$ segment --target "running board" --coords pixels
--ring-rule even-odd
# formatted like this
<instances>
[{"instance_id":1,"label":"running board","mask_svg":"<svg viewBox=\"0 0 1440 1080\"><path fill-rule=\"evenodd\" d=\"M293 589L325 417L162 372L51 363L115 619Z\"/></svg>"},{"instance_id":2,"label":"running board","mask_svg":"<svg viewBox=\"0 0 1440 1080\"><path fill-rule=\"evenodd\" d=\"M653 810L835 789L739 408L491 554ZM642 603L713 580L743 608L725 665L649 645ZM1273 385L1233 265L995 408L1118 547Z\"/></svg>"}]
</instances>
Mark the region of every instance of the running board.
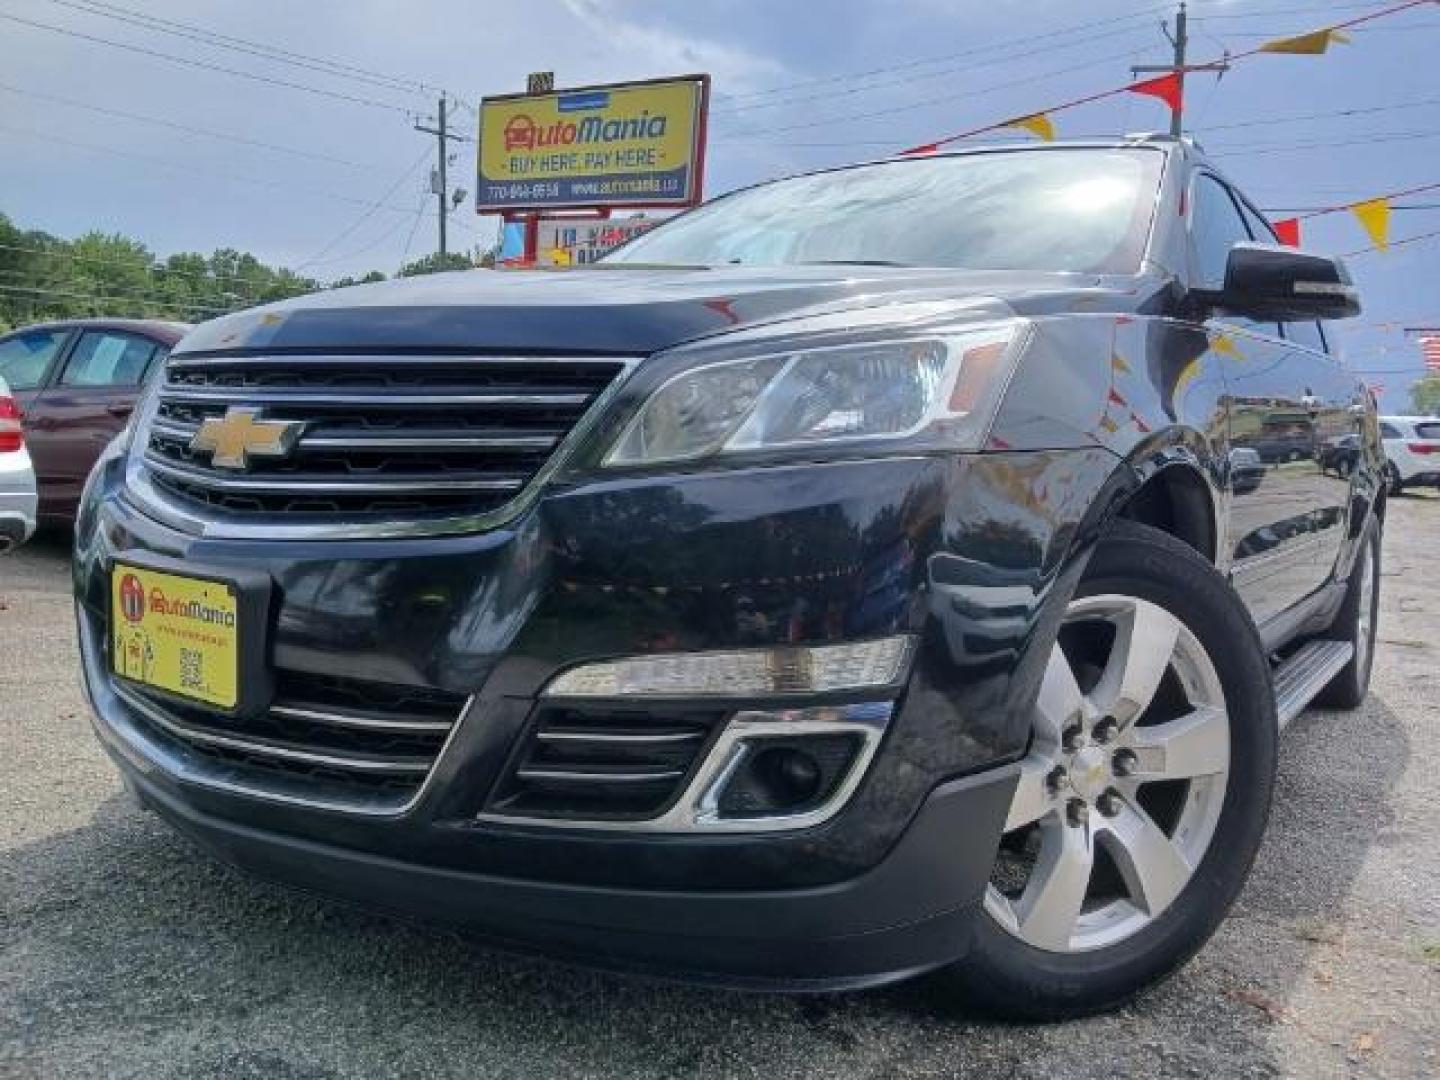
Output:
<instances>
[{"instance_id":1,"label":"running board","mask_svg":"<svg viewBox=\"0 0 1440 1080\"><path fill-rule=\"evenodd\" d=\"M1282 730L1303 711L1314 698L1350 660L1355 650L1352 643L1329 640L1318 640L1307 644L1274 670L1273 681L1279 725Z\"/></svg>"}]
</instances>

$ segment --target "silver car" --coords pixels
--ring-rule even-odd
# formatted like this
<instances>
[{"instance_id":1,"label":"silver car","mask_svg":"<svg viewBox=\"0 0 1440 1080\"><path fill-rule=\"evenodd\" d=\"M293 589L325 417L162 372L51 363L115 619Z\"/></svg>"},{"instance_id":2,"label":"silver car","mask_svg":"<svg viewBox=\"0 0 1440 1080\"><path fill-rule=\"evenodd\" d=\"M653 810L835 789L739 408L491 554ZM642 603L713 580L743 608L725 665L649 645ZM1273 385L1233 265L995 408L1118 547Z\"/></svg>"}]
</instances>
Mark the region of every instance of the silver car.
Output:
<instances>
[{"instance_id":1,"label":"silver car","mask_svg":"<svg viewBox=\"0 0 1440 1080\"><path fill-rule=\"evenodd\" d=\"M35 479L21 424L21 413L4 380L0 378L0 553L4 553L28 539L35 529L37 501Z\"/></svg>"}]
</instances>

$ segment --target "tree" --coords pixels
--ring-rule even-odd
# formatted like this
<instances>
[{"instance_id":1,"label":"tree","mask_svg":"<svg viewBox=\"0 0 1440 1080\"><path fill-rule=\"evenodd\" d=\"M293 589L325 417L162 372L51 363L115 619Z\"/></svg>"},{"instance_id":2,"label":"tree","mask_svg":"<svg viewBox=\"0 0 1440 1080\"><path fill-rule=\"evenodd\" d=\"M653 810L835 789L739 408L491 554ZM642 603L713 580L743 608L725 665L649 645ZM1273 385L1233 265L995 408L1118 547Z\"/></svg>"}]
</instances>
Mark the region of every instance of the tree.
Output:
<instances>
[{"instance_id":1,"label":"tree","mask_svg":"<svg viewBox=\"0 0 1440 1080\"><path fill-rule=\"evenodd\" d=\"M406 264L398 271L397 276L402 277L415 276L445 271L473 269L476 264L470 255L457 252L448 252L443 255L436 252Z\"/></svg>"},{"instance_id":2,"label":"tree","mask_svg":"<svg viewBox=\"0 0 1440 1080\"><path fill-rule=\"evenodd\" d=\"M320 282L282 267L270 267L251 254L226 247L206 255L191 251L158 258L140 241L121 235L93 231L69 241L41 231L23 230L0 212L0 329L50 319L88 316L147 317L199 322L236 310L308 293L323 287ZM364 282L384 280L384 275L374 270L358 280Z\"/></svg>"},{"instance_id":3,"label":"tree","mask_svg":"<svg viewBox=\"0 0 1440 1080\"><path fill-rule=\"evenodd\" d=\"M1414 413L1421 416L1440 415L1440 373L1430 373L1411 386L1411 400Z\"/></svg>"}]
</instances>

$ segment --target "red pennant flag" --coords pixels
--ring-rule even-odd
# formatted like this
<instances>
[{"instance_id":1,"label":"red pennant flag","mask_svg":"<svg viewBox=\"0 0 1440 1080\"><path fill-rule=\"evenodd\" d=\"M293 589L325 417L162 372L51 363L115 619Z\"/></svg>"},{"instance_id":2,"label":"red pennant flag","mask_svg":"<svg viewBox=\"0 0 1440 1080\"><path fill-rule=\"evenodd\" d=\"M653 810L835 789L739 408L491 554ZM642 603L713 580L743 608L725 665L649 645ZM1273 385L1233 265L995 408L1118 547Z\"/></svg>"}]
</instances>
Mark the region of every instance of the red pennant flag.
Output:
<instances>
[{"instance_id":1,"label":"red pennant flag","mask_svg":"<svg viewBox=\"0 0 1440 1080\"><path fill-rule=\"evenodd\" d=\"M930 154L937 153L940 148L940 143L932 143L916 146L902 151L900 156L906 156Z\"/></svg>"},{"instance_id":2,"label":"red pennant flag","mask_svg":"<svg viewBox=\"0 0 1440 1080\"><path fill-rule=\"evenodd\" d=\"M1274 231L1282 244L1293 247L1300 247L1300 221L1296 218L1290 218L1272 223Z\"/></svg>"},{"instance_id":3,"label":"red pennant flag","mask_svg":"<svg viewBox=\"0 0 1440 1080\"><path fill-rule=\"evenodd\" d=\"M1131 92L1156 97L1167 103L1172 111L1180 111L1182 104L1182 86L1179 74L1173 72L1166 75L1132 84L1125 88Z\"/></svg>"},{"instance_id":4,"label":"red pennant flag","mask_svg":"<svg viewBox=\"0 0 1440 1080\"><path fill-rule=\"evenodd\" d=\"M1108 401L1123 408L1129 408L1128 403L1117 391L1112 388L1108 394Z\"/></svg>"}]
</instances>

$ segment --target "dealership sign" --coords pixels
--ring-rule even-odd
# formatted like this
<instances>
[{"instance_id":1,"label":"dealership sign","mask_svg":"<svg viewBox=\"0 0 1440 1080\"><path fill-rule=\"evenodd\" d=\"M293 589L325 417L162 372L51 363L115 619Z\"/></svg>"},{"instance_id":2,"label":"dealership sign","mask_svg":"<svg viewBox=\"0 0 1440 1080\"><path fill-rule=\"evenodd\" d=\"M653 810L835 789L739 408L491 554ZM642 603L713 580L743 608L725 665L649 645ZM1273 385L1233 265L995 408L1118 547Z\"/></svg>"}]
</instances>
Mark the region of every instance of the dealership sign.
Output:
<instances>
[{"instance_id":1,"label":"dealership sign","mask_svg":"<svg viewBox=\"0 0 1440 1080\"><path fill-rule=\"evenodd\" d=\"M530 211L554 208L679 207L700 202L709 76L698 75L672 79L488 98L481 103L476 211L483 213Z\"/></svg>"},{"instance_id":2,"label":"dealership sign","mask_svg":"<svg viewBox=\"0 0 1440 1080\"><path fill-rule=\"evenodd\" d=\"M657 219L636 217L624 219L602 220L578 220L574 218L542 218L538 223L537 261L542 266L578 266L592 263L627 241L659 223Z\"/></svg>"}]
</instances>

